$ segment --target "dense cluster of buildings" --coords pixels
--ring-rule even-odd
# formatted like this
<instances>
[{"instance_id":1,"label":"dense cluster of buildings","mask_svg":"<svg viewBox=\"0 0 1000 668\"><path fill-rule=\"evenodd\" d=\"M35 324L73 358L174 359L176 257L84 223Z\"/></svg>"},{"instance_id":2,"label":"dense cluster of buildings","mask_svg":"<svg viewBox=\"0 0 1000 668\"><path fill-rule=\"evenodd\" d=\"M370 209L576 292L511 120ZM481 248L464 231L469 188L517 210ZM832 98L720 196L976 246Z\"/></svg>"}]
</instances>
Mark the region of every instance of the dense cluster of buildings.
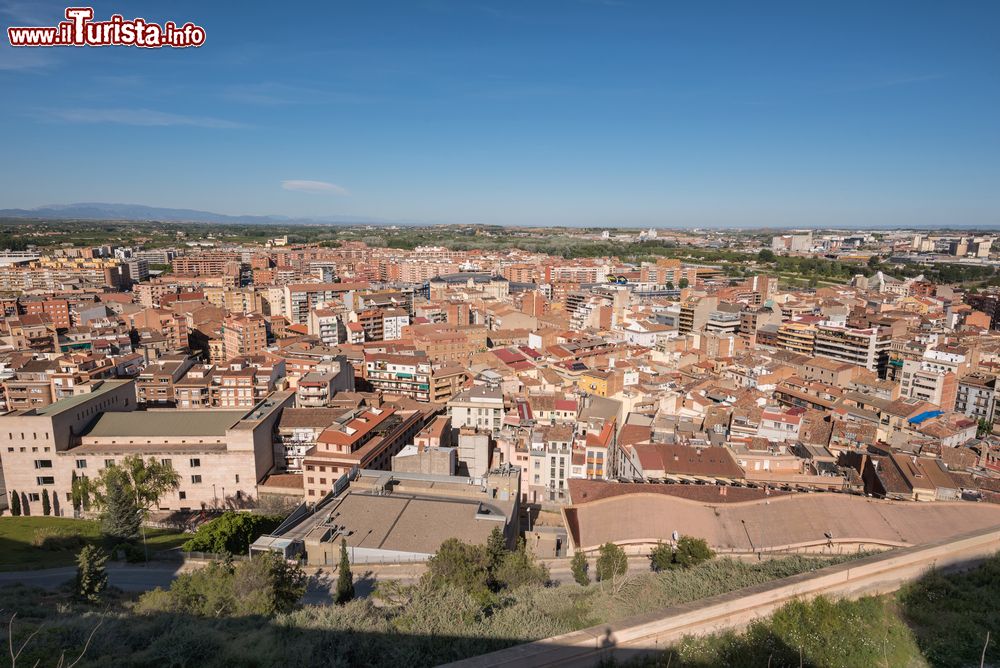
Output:
<instances>
[{"instance_id":1,"label":"dense cluster of buildings","mask_svg":"<svg viewBox=\"0 0 1000 668\"><path fill-rule=\"evenodd\" d=\"M613 257L570 260L536 253L374 248L354 241L335 248L286 245L201 249L65 248L54 254L0 256L0 459L4 508L14 493L29 512L40 513L43 493L57 515L74 516L72 482L136 454L170 463L181 476L182 486L159 500L162 511L253 507L269 496L311 509L298 537L317 564L334 558L332 537L345 536L359 553L426 555L440 527L420 529L409 543L395 523L447 512L462 535L479 540L499 521L511 540L524 504L563 508L570 536L599 535L579 522L601 514L579 511L607 488L729 501L816 493L920 501L1000 501L1000 438L994 436L1000 368L1000 295L879 273L844 284L810 288L783 287L773 275L729 278L719 267L665 259L628 265ZM866 241L793 234L774 238L768 249L776 253L864 252ZM961 255L989 257L988 239L973 239ZM914 239L910 251L946 250L929 237ZM168 260L170 272L149 271L150 260ZM383 536L378 546L361 540L368 529Z\"/></svg>"}]
</instances>

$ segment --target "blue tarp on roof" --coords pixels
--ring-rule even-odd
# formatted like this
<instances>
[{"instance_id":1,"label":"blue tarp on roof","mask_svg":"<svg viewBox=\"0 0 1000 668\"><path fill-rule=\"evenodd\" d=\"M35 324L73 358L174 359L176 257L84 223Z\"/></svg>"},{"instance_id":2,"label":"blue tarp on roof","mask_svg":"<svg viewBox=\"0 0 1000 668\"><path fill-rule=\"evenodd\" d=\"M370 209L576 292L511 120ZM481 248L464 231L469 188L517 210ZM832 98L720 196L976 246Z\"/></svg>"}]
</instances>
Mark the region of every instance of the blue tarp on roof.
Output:
<instances>
[{"instance_id":1,"label":"blue tarp on roof","mask_svg":"<svg viewBox=\"0 0 1000 668\"><path fill-rule=\"evenodd\" d=\"M909 419L909 423L914 424L918 424L928 419L934 418L944 414L944 412L939 410L933 411L927 411L919 414Z\"/></svg>"}]
</instances>

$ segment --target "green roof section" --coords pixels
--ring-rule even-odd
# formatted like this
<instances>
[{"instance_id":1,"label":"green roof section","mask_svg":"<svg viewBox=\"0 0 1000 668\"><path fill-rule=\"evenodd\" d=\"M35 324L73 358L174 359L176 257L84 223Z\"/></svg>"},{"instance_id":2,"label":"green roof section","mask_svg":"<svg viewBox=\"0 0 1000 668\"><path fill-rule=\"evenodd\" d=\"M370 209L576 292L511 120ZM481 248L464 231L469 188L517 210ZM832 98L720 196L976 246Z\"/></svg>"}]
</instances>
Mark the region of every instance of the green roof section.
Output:
<instances>
[{"instance_id":1,"label":"green roof section","mask_svg":"<svg viewBox=\"0 0 1000 668\"><path fill-rule=\"evenodd\" d=\"M81 404L88 402L103 395L111 392L125 385L134 382L131 380L104 380L99 387L88 393L76 395L62 399L44 407L35 410L35 415L49 416L56 415L76 407ZM132 404L136 401L133 397Z\"/></svg>"},{"instance_id":2,"label":"green roof section","mask_svg":"<svg viewBox=\"0 0 1000 668\"><path fill-rule=\"evenodd\" d=\"M100 416L85 436L96 437L169 437L175 436L190 437L206 436L210 437L221 436L246 415L247 410L206 410L107 412Z\"/></svg>"}]
</instances>

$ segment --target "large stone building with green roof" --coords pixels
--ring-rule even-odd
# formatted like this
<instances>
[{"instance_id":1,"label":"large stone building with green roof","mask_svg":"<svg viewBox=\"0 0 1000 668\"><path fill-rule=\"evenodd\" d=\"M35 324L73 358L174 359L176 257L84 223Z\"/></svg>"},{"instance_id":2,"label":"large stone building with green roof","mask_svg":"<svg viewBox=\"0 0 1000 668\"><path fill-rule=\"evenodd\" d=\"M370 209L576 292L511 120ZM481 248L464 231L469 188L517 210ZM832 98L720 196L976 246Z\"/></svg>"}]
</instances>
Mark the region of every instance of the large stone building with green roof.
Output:
<instances>
[{"instance_id":1,"label":"large stone building with green roof","mask_svg":"<svg viewBox=\"0 0 1000 668\"><path fill-rule=\"evenodd\" d=\"M275 469L273 435L282 410L294 402L293 392L276 392L252 409L228 410L136 410L135 383L130 380L109 380L94 384L91 392L64 399L43 408L14 412L0 417L0 460L7 493L16 492L28 501L29 513L41 514L41 495L48 489L55 515L72 516L71 489L73 475L95 477L102 469L119 463L132 453L169 462L181 476L180 488L163 496L158 508L172 510L245 506L256 498L256 484Z\"/></svg>"}]
</instances>

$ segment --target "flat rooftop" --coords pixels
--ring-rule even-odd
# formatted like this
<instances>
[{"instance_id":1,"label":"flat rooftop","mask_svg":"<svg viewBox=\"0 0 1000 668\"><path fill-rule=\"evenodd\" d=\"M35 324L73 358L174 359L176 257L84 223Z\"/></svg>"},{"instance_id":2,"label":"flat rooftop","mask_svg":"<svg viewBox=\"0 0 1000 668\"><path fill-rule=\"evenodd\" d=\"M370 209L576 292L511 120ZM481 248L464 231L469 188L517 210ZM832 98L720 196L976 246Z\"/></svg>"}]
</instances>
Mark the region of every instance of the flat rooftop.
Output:
<instances>
[{"instance_id":1,"label":"flat rooftop","mask_svg":"<svg viewBox=\"0 0 1000 668\"><path fill-rule=\"evenodd\" d=\"M382 497L368 492L348 492L339 501L320 511L321 520L313 529L307 539L316 540L331 524L343 528L347 535L341 534L346 540L348 546L365 548L428 554L435 553L445 539L453 537L476 544L485 542L494 527L504 528L504 522L477 518L483 504L472 499L431 497L418 494L394 493ZM501 520L505 515L492 508L489 514Z\"/></svg>"},{"instance_id":2,"label":"flat rooftop","mask_svg":"<svg viewBox=\"0 0 1000 668\"><path fill-rule=\"evenodd\" d=\"M207 410L110 412L101 414L84 437L144 437L207 436L220 437L247 414L247 410Z\"/></svg>"}]
</instances>

